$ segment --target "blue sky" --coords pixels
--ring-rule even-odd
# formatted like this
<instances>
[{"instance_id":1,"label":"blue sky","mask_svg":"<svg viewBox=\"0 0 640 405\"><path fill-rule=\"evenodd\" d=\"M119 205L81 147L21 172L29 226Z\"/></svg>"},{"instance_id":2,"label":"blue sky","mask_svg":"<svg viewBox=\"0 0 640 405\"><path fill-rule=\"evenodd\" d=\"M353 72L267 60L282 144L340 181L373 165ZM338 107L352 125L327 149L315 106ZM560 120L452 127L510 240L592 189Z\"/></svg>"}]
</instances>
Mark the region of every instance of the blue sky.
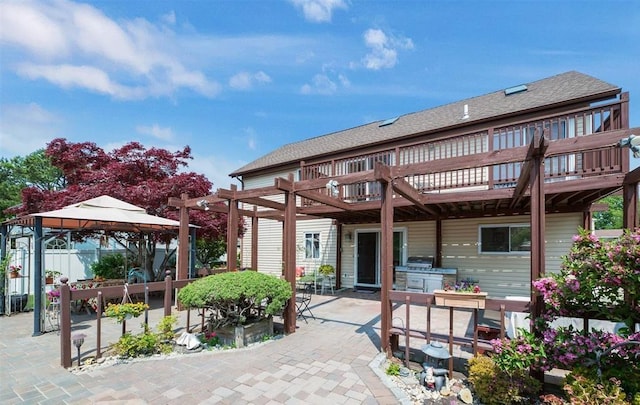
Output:
<instances>
[{"instance_id":1,"label":"blue sky","mask_svg":"<svg viewBox=\"0 0 640 405\"><path fill-rule=\"evenodd\" d=\"M349 0L173 1L115 0L90 2L68 1L0 1L0 157L23 156L45 146L52 138L63 137L73 142L93 141L108 151L134 140L146 146L177 150L189 144L194 157L188 169L204 174L218 187L228 188L232 181L228 173L285 144L440 105L573 70L592 75L630 91L631 126L640 126L640 2L634 1L363 1Z\"/></svg>"}]
</instances>

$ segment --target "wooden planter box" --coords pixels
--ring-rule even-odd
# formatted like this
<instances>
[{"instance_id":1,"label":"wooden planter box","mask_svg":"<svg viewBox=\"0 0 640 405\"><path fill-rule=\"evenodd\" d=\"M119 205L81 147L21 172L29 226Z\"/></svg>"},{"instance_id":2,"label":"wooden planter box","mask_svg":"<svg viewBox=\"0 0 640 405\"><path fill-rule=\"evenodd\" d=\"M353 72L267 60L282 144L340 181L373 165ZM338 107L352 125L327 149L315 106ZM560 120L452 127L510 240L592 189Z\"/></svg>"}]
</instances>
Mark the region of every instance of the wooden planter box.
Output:
<instances>
[{"instance_id":1,"label":"wooden planter box","mask_svg":"<svg viewBox=\"0 0 640 405\"><path fill-rule=\"evenodd\" d=\"M434 290L434 294L436 301L436 305L460 308L483 309L485 308L485 301L487 294L486 292L475 293L467 292L460 292L440 290Z\"/></svg>"},{"instance_id":2,"label":"wooden planter box","mask_svg":"<svg viewBox=\"0 0 640 405\"><path fill-rule=\"evenodd\" d=\"M271 316L254 323L238 326L229 326L214 330L218 337L222 345L234 345L238 348L244 347L249 344L259 341L265 336L269 336L273 335L273 320Z\"/></svg>"}]
</instances>

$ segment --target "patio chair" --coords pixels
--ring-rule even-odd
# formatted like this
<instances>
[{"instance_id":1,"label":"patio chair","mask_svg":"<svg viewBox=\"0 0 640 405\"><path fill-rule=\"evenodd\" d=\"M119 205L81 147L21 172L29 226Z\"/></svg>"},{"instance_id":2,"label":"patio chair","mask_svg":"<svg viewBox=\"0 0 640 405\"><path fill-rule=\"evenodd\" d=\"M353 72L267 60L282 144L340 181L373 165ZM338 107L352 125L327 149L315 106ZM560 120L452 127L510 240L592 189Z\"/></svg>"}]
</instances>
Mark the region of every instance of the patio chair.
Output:
<instances>
[{"instance_id":1,"label":"patio chair","mask_svg":"<svg viewBox=\"0 0 640 405\"><path fill-rule=\"evenodd\" d=\"M311 303L312 292L314 285L310 283L306 283L303 287L301 291L296 293L297 318L302 317L305 323L308 323L307 316L309 316L316 320L314 315L309 307L310 301Z\"/></svg>"}]
</instances>

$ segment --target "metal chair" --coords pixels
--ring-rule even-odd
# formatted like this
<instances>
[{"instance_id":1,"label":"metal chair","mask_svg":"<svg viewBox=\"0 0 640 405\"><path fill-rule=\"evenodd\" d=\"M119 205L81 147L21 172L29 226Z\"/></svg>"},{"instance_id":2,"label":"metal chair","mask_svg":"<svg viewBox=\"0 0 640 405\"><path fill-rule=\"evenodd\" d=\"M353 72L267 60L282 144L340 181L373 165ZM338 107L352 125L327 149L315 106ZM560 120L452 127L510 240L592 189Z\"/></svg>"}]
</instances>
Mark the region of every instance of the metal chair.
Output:
<instances>
[{"instance_id":1,"label":"metal chair","mask_svg":"<svg viewBox=\"0 0 640 405\"><path fill-rule=\"evenodd\" d=\"M307 283L302 288L301 292L296 293L296 298L297 316L298 318L302 317L307 324L307 316L309 316L316 319L309 306L312 296L313 284Z\"/></svg>"}]
</instances>

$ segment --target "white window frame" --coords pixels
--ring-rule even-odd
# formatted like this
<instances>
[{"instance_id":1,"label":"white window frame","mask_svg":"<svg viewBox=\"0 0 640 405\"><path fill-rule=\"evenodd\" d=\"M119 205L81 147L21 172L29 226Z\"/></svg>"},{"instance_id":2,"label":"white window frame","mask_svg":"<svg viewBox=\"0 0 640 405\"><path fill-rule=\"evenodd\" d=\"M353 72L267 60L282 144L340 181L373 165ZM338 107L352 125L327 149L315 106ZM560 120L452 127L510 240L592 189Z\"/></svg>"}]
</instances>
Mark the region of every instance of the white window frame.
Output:
<instances>
[{"instance_id":1,"label":"white window frame","mask_svg":"<svg viewBox=\"0 0 640 405\"><path fill-rule=\"evenodd\" d=\"M478 231L478 255L530 255L530 251L522 250L511 250L511 229L514 228L531 228L530 224L526 223L511 223L507 224L494 224L480 225ZM508 239L507 243L508 249L507 251L484 251L482 247L483 246L482 233L483 229L487 229L489 228L507 228Z\"/></svg>"},{"instance_id":2,"label":"white window frame","mask_svg":"<svg viewBox=\"0 0 640 405\"><path fill-rule=\"evenodd\" d=\"M304 235L305 259L318 259L321 257L321 253L320 249L321 245L320 241L321 236L321 232L305 232Z\"/></svg>"}]
</instances>

